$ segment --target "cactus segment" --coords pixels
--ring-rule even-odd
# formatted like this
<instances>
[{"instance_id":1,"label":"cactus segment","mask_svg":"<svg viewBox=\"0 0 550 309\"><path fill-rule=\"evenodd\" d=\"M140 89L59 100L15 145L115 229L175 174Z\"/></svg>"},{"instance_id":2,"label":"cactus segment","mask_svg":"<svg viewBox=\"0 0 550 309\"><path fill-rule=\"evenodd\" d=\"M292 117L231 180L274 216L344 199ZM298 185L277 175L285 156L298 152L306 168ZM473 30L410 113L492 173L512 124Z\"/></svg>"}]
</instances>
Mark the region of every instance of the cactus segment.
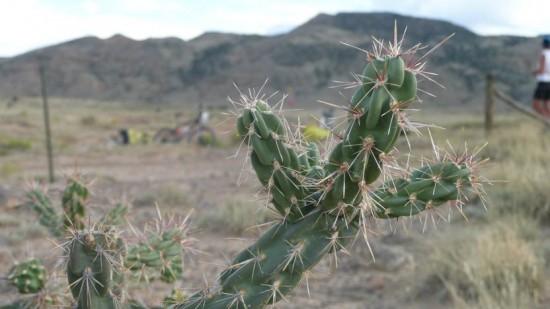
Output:
<instances>
[{"instance_id":1,"label":"cactus segment","mask_svg":"<svg viewBox=\"0 0 550 309\"><path fill-rule=\"evenodd\" d=\"M394 100L400 103L403 102L407 102L415 99L417 92L417 81L416 77L414 73L408 70L404 71L404 79L401 87L393 89L391 91L392 96Z\"/></svg>"},{"instance_id":2,"label":"cactus segment","mask_svg":"<svg viewBox=\"0 0 550 309\"><path fill-rule=\"evenodd\" d=\"M375 59L368 62L363 71L362 76L362 87L365 94L370 94L372 89L378 82L383 80L385 74L386 68L386 64L387 66L386 60L382 59Z\"/></svg>"},{"instance_id":3,"label":"cactus segment","mask_svg":"<svg viewBox=\"0 0 550 309\"><path fill-rule=\"evenodd\" d=\"M280 118L272 112L262 112L261 114L265 123L270 130L274 133L278 135L283 137L286 136L286 128Z\"/></svg>"},{"instance_id":4,"label":"cactus segment","mask_svg":"<svg viewBox=\"0 0 550 309\"><path fill-rule=\"evenodd\" d=\"M237 132L239 137L243 139L247 138L249 133L249 130L245 127L243 119L243 116L239 116L237 120Z\"/></svg>"},{"instance_id":5,"label":"cactus segment","mask_svg":"<svg viewBox=\"0 0 550 309\"><path fill-rule=\"evenodd\" d=\"M320 155L319 154L319 150L316 143L310 141L308 145L307 156L309 164L311 167L319 165L319 159Z\"/></svg>"},{"instance_id":6,"label":"cactus segment","mask_svg":"<svg viewBox=\"0 0 550 309\"><path fill-rule=\"evenodd\" d=\"M361 108L368 97L366 92L364 91L363 87L359 87L353 95L350 101L351 108L354 109Z\"/></svg>"},{"instance_id":7,"label":"cactus segment","mask_svg":"<svg viewBox=\"0 0 550 309\"><path fill-rule=\"evenodd\" d=\"M259 111L263 112L267 112L271 110L268 103L266 101L262 100L255 100L253 103L254 107Z\"/></svg>"},{"instance_id":8,"label":"cactus segment","mask_svg":"<svg viewBox=\"0 0 550 309\"><path fill-rule=\"evenodd\" d=\"M242 112L242 116L243 124L246 129L250 128L254 121L254 117L251 109L247 108L245 108Z\"/></svg>"},{"instance_id":9,"label":"cactus segment","mask_svg":"<svg viewBox=\"0 0 550 309\"><path fill-rule=\"evenodd\" d=\"M388 60L387 79L387 83L390 88L400 88L403 84L405 73L405 63L401 57L395 57Z\"/></svg>"},{"instance_id":10,"label":"cactus segment","mask_svg":"<svg viewBox=\"0 0 550 309\"><path fill-rule=\"evenodd\" d=\"M374 90L370 100L370 106L367 113L366 122L366 128L370 130L376 127L380 119L382 114L382 110L384 105L389 103L389 95L386 89L382 88L379 88Z\"/></svg>"},{"instance_id":11,"label":"cactus segment","mask_svg":"<svg viewBox=\"0 0 550 309\"><path fill-rule=\"evenodd\" d=\"M65 227L70 227L74 229L80 230L84 229L86 225L84 221L86 218L86 209L85 204L87 200L89 192L85 184L76 178L68 178L68 184L63 193L62 200L62 205L65 216L64 219L64 223Z\"/></svg>"},{"instance_id":12,"label":"cactus segment","mask_svg":"<svg viewBox=\"0 0 550 309\"><path fill-rule=\"evenodd\" d=\"M253 110L252 113L253 113L254 121L254 127L258 133L261 137L261 138L266 139L271 136L270 134L270 130L267 126L265 122L261 113L257 110Z\"/></svg>"}]
</instances>

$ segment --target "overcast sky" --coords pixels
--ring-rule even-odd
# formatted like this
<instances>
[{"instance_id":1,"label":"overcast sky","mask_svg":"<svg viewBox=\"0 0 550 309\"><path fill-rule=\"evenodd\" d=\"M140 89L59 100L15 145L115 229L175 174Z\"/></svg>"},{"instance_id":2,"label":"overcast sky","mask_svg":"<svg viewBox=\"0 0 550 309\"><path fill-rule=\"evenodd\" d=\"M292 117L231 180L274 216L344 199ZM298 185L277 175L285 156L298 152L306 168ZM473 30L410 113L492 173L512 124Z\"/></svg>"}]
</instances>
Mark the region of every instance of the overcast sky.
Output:
<instances>
[{"instance_id":1,"label":"overcast sky","mask_svg":"<svg viewBox=\"0 0 550 309\"><path fill-rule=\"evenodd\" d=\"M13 56L34 49L89 35L106 38L119 33L134 39L158 38L172 36L188 40L206 31L217 31L237 33L275 34L287 31L320 13L357 12L391 12L407 15L445 20L465 27L481 35L507 34L531 37L550 32L550 1L544 0L397 0L275 0L269 1L249 0L62 0L0 0L0 57Z\"/></svg>"}]
</instances>

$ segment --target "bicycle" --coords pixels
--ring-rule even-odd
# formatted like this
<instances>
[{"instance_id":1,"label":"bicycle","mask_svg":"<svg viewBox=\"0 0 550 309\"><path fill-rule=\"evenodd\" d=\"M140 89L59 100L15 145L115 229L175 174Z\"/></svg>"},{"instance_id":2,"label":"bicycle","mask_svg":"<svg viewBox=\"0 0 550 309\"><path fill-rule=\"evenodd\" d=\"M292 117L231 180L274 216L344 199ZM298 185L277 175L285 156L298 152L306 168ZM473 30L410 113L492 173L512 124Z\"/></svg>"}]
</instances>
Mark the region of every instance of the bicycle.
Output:
<instances>
[{"instance_id":1,"label":"bicycle","mask_svg":"<svg viewBox=\"0 0 550 309\"><path fill-rule=\"evenodd\" d=\"M208 111L204 111L202 104L200 104L198 115L192 119L178 124L173 128L162 128L157 131L153 137L153 141L157 143L178 143L184 140L188 143L196 143L200 145L214 147L218 141L215 132L207 126L209 115ZM177 114L175 118L179 118Z\"/></svg>"}]
</instances>

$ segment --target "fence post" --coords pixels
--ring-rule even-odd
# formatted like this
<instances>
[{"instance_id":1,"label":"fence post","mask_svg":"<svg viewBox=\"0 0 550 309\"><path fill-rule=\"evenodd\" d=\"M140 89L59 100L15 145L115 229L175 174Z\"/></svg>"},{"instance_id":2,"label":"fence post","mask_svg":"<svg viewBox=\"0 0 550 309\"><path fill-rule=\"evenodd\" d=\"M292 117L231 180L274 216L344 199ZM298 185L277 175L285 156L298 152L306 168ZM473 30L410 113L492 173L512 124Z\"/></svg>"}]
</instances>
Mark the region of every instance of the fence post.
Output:
<instances>
[{"instance_id":1,"label":"fence post","mask_svg":"<svg viewBox=\"0 0 550 309\"><path fill-rule=\"evenodd\" d=\"M40 61L39 66L39 71L41 86L41 92L43 103L43 109L45 128L46 146L47 150L48 170L49 182L52 183L55 181L54 173L53 160L53 155L51 137L49 113L49 107L47 97L47 88L44 65L42 61Z\"/></svg>"},{"instance_id":2,"label":"fence post","mask_svg":"<svg viewBox=\"0 0 550 309\"><path fill-rule=\"evenodd\" d=\"M487 137L491 133L493 125L494 100L493 94L494 90L494 76L490 73L486 75L486 94L485 117L485 130Z\"/></svg>"}]
</instances>

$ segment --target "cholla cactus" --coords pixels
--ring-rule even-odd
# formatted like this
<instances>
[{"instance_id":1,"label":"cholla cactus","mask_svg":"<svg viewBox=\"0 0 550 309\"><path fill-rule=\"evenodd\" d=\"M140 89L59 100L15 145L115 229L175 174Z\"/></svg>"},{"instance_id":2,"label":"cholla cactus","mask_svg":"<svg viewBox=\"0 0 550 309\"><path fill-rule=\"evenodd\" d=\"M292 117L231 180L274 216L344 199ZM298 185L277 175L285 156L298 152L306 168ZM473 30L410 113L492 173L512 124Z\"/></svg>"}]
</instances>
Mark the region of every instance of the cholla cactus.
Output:
<instances>
[{"instance_id":1,"label":"cholla cactus","mask_svg":"<svg viewBox=\"0 0 550 309\"><path fill-rule=\"evenodd\" d=\"M416 59L420 44L404 52L396 36L392 45L375 41L373 53L367 53L367 65L350 85L357 88L345 107L347 115L345 130L334 132L335 146L321 154L316 144L303 141L298 134L294 135L287 123L259 94L242 95L237 125L239 134L248 147L250 162L259 180L268 193L270 201L281 219L254 243L234 257L230 266L221 273L216 284L188 297L176 290L164 302L171 308L262 308L286 298L289 293L302 282L305 274L327 255L335 256L362 234L366 237L371 220L408 217L424 212L437 212L440 206L449 202L460 208L470 194L482 194L481 179L476 173L482 162L476 162L471 154L441 154L438 149L436 159L414 170L399 169L391 153L402 131L416 130L403 111L417 101L417 75L428 77L424 71L424 56ZM64 218L57 216L48 197L38 191L29 194L30 204L41 216L41 222L53 231L59 231L64 224L71 233L65 246L69 287L78 308L139 308L136 302L126 299L125 282L129 277L145 283L158 278L169 283L182 277L182 249L187 249L189 241L187 218L180 224L166 224L160 219L155 229L135 245L128 245L113 225L121 223L120 217L127 212L123 205L112 210L96 226L86 229L84 222L88 188L78 179L71 179L63 195ZM41 284L35 275L29 283L21 279L23 290L41 290ZM21 270L13 279L23 277Z\"/></svg>"},{"instance_id":2,"label":"cholla cactus","mask_svg":"<svg viewBox=\"0 0 550 309\"><path fill-rule=\"evenodd\" d=\"M375 40L373 53L367 53L368 63L352 85L357 89L345 108L348 114L347 127L340 133L335 133L336 143L324 161L315 144L306 144L298 137L292 135L284 119L277 114L260 95L241 95L239 115L237 121L238 132L248 146L250 162L259 180L267 191L274 208L283 219L270 229L253 244L235 256L229 268L222 272L216 285L200 291L173 308L261 308L284 299L302 280L306 272L310 270L326 255L335 254L352 242L361 230L365 235L371 218L389 219L412 216L424 211L437 211L437 207L449 202L460 206L470 192L480 194L479 178L473 175L478 166L471 155L461 155L453 159L445 154L432 163L412 171L402 170L392 178L384 166L390 164L396 169L389 155L402 131L412 129L403 109L417 101L417 75L425 76L423 58L416 61L415 57L420 45L403 52L396 36L394 43L387 46ZM382 174L385 182L377 184Z\"/></svg>"}]
</instances>

